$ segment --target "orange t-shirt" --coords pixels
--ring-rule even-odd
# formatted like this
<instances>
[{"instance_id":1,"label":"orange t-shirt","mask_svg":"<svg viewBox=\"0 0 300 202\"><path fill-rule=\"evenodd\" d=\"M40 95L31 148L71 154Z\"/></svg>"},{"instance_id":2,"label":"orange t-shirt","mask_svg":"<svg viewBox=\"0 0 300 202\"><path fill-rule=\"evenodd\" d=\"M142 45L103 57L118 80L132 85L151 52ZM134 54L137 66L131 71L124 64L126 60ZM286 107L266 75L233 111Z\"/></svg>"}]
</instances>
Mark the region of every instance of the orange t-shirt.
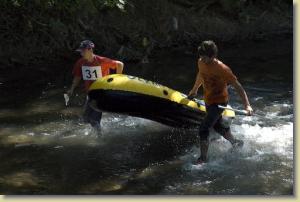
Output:
<instances>
[{"instance_id":1,"label":"orange t-shirt","mask_svg":"<svg viewBox=\"0 0 300 202\"><path fill-rule=\"evenodd\" d=\"M99 55L94 55L94 59L91 63L81 57L75 64L73 70L73 76L75 76L79 77L84 80L85 88L87 92L90 86L94 81L102 76L103 77L109 75L111 69L115 70L117 66L117 61L105 57L97 56Z\"/></svg>"},{"instance_id":2,"label":"orange t-shirt","mask_svg":"<svg viewBox=\"0 0 300 202\"><path fill-rule=\"evenodd\" d=\"M201 79L204 91L204 100L207 105L216 104L218 104L228 102L229 99L228 94L227 85L232 83L237 80L236 76L234 75L229 67L217 59L214 59L212 63L208 64L205 63L199 59L198 64Z\"/></svg>"}]
</instances>

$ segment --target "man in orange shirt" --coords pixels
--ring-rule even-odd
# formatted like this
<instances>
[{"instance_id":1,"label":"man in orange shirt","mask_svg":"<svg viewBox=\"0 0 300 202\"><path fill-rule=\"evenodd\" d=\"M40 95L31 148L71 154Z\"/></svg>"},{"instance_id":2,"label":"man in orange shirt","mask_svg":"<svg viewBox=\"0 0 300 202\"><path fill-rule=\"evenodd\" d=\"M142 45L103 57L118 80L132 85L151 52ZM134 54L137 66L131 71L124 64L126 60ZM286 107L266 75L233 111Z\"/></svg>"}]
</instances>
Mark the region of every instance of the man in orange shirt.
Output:
<instances>
[{"instance_id":1,"label":"man in orange shirt","mask_svg":"<svg viewBox=\"0 0 300 202\"><path fill-rule=\"evenodd\" d=\"M238 81L236 77L232 72L231 69L219 60L218 61L217 56L218 50L216 44L212 41L203 41L198 49L199 54L198 67L198 72L194 86L189 93L190 98L196 96L199 88L202 84L204 93L204 102L205 100L207 114L202 124L201 124L199 132L200 136L200 150L201 154L197 161L199 164L207 162L207 154L209 143L208 141L209 131L210 128L214 128L215 131L219 133L226 139L234 146L242 146L244 141L235 139L231 134L230 127L223 124L222 118L222 114L224 109L219 108L218 105L226 106L229 100L227 86L232 85L238 93L242 100L244 104L245 109L248 113L248 115L252 115L253 111L250 105L246 92Z\"/></svg>"},{"instance_id":2,"label":"man in orange shirt","mask_svg":"<svg viewBox=\"0 0 300 202\"><path fill-rule=\"evenodd\" d=\"M93 53L95 46L93 42L89 40L85 40L81 42L79 47L76 51L80 52L82 57L75 63L73 70L73 74L74 78L70 90L67 92L70 97L72 95L76 87L80 84L81 80L85 81L84 82L86 92L87 92L91 84L96 80L102 77L110 74L110 70L115 70L117 74L122 74L124 66L122 62L99 56ZM102 115L102 112L97 111L93 109L90 105L90 100L87 95L87 97L85 105L84 120L89 123L99 132L100 132L101 127L100 123Z\"/></svg>"}]
</instances>

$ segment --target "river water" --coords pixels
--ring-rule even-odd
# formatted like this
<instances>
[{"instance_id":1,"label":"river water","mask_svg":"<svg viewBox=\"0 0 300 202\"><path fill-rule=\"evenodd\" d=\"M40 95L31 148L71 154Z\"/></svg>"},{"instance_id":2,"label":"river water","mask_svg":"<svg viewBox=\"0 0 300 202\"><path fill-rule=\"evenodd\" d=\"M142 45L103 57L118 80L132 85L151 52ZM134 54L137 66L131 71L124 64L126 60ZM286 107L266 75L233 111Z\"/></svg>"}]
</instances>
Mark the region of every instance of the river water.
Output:
<instances>
[{"instance_id":1,"label":"river water","mask_svg":"<svg viewBox=\"0 0 300 202\"><path fill-rule=\"evenodd\" d=\"M247 91L256 115L251 117L237 116L232 123L233 134L244 141L244 148L233 150L229 143L212 131L211 135L215 140L211 142L209 150L209 163L199 166L192 165L199 155L199 147L197 143L197 130L184 130L174 129L148 120L116 114L104 113L102 123L103 133L100 138L91 130L90 126L82 122L81 116L84 99L82 95L76 96L69 107L64 107L63 86L51 81L29 102L20 103L19 107L1 106L0 113L0 194L157 194L170 195L174 194L207 195L292 195L293 191L293 148L293 75L292 44L290 40L276 45L270 42L244 44L235 47L234 52L228 47L224 47L227 51L220 56L224 62L230 65ZM127 64L125 73L152 80L177 90L187 93L193 85L196 69L196 60L194 56L177 53L164 53L151 58L149 64ZM230 88L230 105L236 108L241 108L242 104L234 91ZM30 92L29 88L23 90Z\"/></svg>"}]
</instances>

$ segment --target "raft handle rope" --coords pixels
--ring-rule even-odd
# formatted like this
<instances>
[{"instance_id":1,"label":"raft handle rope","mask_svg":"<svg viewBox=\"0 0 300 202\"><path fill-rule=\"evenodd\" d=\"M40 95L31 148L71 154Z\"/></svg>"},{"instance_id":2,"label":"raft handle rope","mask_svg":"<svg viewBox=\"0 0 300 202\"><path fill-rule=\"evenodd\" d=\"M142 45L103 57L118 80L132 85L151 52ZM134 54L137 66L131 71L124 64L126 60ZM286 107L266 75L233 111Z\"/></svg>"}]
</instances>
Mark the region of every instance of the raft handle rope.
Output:
<instances>
[{"instance_id":1,"label":"raft handle rope","mask_svg":"<svg viewBox=\"0 0 300 202\"><path fill-rule=\"evenodd\" d=\"M246 110L242 110L234 109L229 107L221 106L223 105L218 105L219 108L226 110L227 108L227 110L231 110L235 112L236 114L241 115L249 115L247 111Z\"/></svg>"},{"instance_id":2,"label":"raft handle rope","mask_svg":"<svg viewBox=\"0 0 300 202\"><path fill-rule=\"evenodd\" d=\"M247 111L246 110L242 110L234 109L230 107L226 107L221 105L218 105L219 108L226 110L231 110L235 112L236 114L240 115L244 115L248 116L249 115ZM187 98L193 101L200 105L205 106L205 104L202 104L204 103L194 97L189 97Z\"/></svg>"}]
</instances>

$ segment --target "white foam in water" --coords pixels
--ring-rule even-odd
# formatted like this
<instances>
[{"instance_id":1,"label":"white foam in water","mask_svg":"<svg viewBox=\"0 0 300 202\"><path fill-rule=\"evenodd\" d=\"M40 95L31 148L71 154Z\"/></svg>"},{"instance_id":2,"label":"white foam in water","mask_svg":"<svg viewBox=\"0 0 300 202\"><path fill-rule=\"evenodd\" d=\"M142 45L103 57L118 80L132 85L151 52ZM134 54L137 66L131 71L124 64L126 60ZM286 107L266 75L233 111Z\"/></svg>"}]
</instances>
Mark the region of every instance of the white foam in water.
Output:
<instances>
[{"instance_id":1,"label":"white foam in water","mask_svg":"<svg viewBox=\"0 0 300 202\"><path fill-rule=\"evenodd\" d=\"M104 113L103 116L101 124L102 131L104 136L118 134L126 135L132 132L137 135L138 133L135 131L143 131L143 135L147 132L154 131L159 131L162 129L168 127L155 122L149 120L141 118L129 116L110 113Z\"/></svg>"},{"instance_id":2,"label":"white foam in water","mask_svg":"<svg viewBox=\"0 0 300 202\"><path fill-rule=\"evenodd\" d=\"M213 170L224 170L224 161L222 158L212 159L209 162L201 164L194 164L196 160L199 156L199 147L194 146L192 149L192 151L189 151L188 154L185 155L180 157L180 160L187 162L183 165L183 168L184 170L193 172L194 171ZM217 151L212 148L214 146L215 142L210 144L209 155L214 155L216 152ZM224 149L225 146L226 148L226 141L221 148ZM223 140L217 140L218 142Z\"/></svg>"},{"instance_id":3,"label":"white foam in water","mask_svg":"<svg viewBox=\"0 0 300 202\"><path fill-rule=\"evenodd\" d=\"M224 165L224 160L220 159L216 159L218 160L212 160L206 163L200 164L189 164L189 166L185 168L187 169L185 170L190 170L192 173L195 172L206 170L215 171L222 171L226 169L227 168L225 164Z\"/></svg>"},{"instance_id":4,"label":"white foam in water","mask_svg":"<svg viewBox=\"0 0 300 202\"><path fill-rule=\"evenodd\" d=\"M33 132L28 132L27 135L31 136L35 136L35 133Z\"/></svg>"},{"instance_id":5,"label":"white foam in water","mask_svg":"<svg viewBox=\"0 0 300 202\"><path fill-rule=\"evenodd\" d=\"M199 147L193 147L192 150L185 155L180 158L182 160L186 162L183 169L191 171L216 170L226 170L226 163L223 162L231 158L242 158L254 161L260 161L262 160L261 156L268 154L283 156L288 159L293 159L293 123L290 122L280 126L272 127L262 127L257 124L253 125L247 124L236 125L232 125L232 132L238 139L242 139L244 142L244 146L236 152L232 153L230 152L231 146L229 142L223 138L221 138L215 141L211 142L208 154L210 158L210 162L200 165L195 165L193 164L199 156ZM211 135L215 137L215 134Z\"/></svg>"},{"instance_id":6,"label":"white foam in water","mask_svg":"<svg viewBox=\"0 0 300 202\"><path fill-rule=\"evenodd\" d=\"M262 127L258 125L256 125L252 126L247 124L243 124L240 126L237 125L233 127L233 130L238 132L243 137L245 141L249 140L253 142L253 144L259 144L264 146L263 149L265 153L274 153L279 155L283 155L289 158L292 158L293 133L293 123L288 123L285 125L283 125L275 127Z\"/></svg>"},{"instance_id":7,"label":"white foam in water","mask_svg":"<svg viewBox=\"0 0 300 202\"><path fill-rule=\"evenodd\" d=\"M208 155L210 162L199 165L193 165L200 154L199 146L192 147L190 151L186 151L186 154L180 157L183 162L182 169L186 176L184 181L175 182L172 186L166 186L163 192L168 194L179 193L186 193L192 191L191 193L215 193L215 187L219 188L222 193L238 193L242 192L251 193L255 190L248 190L253 184L253 189L256 189L255 184L260 183L264 184L270 182L270 188L258 188L258 192L270 193L275 195L284 192L287 187L292 187L293 183L292 171L293 165L293 122L282 121L278 124L269 126L266 121L268 121L269 116L258 121L266 123L262 125L257 124L257 119L252 119L255 117L243 117L237 124L230 126L235 137L244 141L244 146L237 150L232 150L231 144L222 137L210 143ZM236 185L232 184L220 183L223 179L223 176L230 180L230 183L236 183ZM249 186L239 182L239 178L249 182ZM209 136L217 136L214 132ZM231 186L231 191L225 188ZM278 181L274 184L273 179ZM282 119L277 117L278 120Z\"/></svg>"},{"instance_id":8,"label":"white foam in water","mask_svg":"<svg viewBox=\"0 0 300 202\"><path fill-rule=\"evenodd\" d=\"M85 128L83 129L83 133L86 137L88 135L92 132L92 128L91 127L89 128Z\"/></svg>"}]
</instances>

